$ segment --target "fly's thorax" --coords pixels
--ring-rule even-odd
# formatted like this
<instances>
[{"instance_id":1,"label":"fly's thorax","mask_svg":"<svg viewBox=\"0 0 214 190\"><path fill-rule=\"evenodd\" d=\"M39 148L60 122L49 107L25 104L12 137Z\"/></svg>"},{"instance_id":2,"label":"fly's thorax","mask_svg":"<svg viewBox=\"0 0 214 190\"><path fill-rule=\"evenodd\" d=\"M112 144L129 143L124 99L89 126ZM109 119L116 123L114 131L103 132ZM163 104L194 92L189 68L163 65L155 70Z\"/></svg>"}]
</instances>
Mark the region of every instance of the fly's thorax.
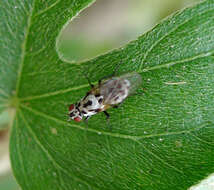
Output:
<instances>
[{"instance_id":1,"label":"fly's thorax","mask_svg":"<svg viewBox=\"0 0 214 190\"><path fill-rule=\"evenodd\" d=\"M79 109L83 116L87 117L95 114L99 112L103 109L104 105L103 104L103 96L102 96L98 94L96 95L92 94L88 94L87 96L83 98L80 102Z\"/></svg>"}]
</instances>

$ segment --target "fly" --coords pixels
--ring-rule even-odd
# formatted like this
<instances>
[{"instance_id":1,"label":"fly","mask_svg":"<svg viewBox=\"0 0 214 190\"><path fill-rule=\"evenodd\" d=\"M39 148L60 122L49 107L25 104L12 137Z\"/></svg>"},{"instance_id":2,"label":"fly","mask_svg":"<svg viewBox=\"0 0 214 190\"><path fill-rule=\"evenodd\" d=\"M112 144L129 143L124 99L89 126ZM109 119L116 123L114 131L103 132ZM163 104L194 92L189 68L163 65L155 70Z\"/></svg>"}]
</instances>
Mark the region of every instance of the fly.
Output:
<instances>
[{"instance_id":1,"label":"fly","mask_svg":"<svg viewBox=\"0 0 214 190\"><path fill-rule=\"evenodd\" d=\"M131 73L133 74L127 74L120 76L116 77L114 76L106 80L99 80L97 87L93 85L87 77L89 83L91 87L91 90L78 102L69 106L69 120L76 120L74 121L79 122L84 118L86 122L91 116L103 111L107 119L108 120L110 116L107 112L106 110L113 107L118 107L118 105L122 103L127 97L135 92L140 85L142 81L142 79L140 75L136 73Z\"/></svg>"}]
</instances>

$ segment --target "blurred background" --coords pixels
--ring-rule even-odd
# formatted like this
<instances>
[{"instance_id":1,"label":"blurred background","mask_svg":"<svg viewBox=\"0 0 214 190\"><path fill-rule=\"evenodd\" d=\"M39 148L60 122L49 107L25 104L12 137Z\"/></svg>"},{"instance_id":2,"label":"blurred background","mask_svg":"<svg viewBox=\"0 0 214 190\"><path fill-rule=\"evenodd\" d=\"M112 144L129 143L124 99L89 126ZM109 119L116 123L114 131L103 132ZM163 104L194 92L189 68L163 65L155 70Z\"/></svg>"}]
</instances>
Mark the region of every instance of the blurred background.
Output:
<instances>
[{"instance_id":1,"label":"blurred background","mask_svg":"<svg viewBox=\"0 0 214 190\"><path fill-rule=\"evenodd\" d=\"M199 1L200 0L98 0L93 5L83 11L74 19L68 23L57 40L59 55L61 59L69 61L80 62L97 56L113 49L121 46L143 34L145 32L149 30L163 18L176 11ZM20 189L15 180L12 174L10 166L8 146L9 144L9 129L10 115L7 110L0 115L0 190L16 190ZM214 181L210 177L210 181L206 181L200 186L192 188L190 190L214 190Z\"/></svg>"},{"instance_id":2,"label":"blurred background","mask_svg":"<svg viewBox=\"0 0 214 190\"><path fill-rule=\"evenodd\" d=\"M75 18L71 21L63 31L61 36L58 40L58 50L62 59L79 62L84 60L89 59L121 46L125 44L129 41L135 39L150 29L163 18L176 11L197 2L197 0L106 0L98 0L94 4L82 12Z\"/></svg>"}]
</instances>

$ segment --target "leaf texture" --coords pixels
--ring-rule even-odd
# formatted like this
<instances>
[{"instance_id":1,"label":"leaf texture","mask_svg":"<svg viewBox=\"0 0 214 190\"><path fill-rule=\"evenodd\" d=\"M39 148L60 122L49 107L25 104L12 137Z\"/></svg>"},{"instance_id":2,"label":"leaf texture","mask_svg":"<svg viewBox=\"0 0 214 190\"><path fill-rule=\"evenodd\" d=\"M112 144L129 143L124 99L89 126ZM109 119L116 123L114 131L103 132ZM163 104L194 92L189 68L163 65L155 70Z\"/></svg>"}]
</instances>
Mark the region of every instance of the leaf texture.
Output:
<instances>
[{"instance_id":1,"label":"leaf texture","mask_svg":"<svg viewBox=\"0 0 214 190\"><path fill-rule=\"evenodd\" d=\"M214 59L213 55L214 49L214 0L207 0L190 8L180 11L164 20L150 31L123 47L91 60L80 63L64 62L59 59L56 49L56 39L65 23L93 1L89 0L70 0L66 1L56 0L40 1L34 0L28 1L20 0L15 2L1 1L0 6L0 37L1 42L0 51L1 55L0 62L0 109L6 108L8 102L16 107L16 114L11 132L10 147L10 156L15 177L23 189L66 189L138 189L157 190L186 189L195 184L214 171L214 141L213 119L214 85ZM83 73L87 73L92 81L96 82L101 78L112 73L118 62L122 62L118 74L137 72L142 75L143 83L137 94L127 99L119 109L110 110L112 131L108 127L103 114L97 114L90 119L88 128L82 123L67 122L67 113L68 105L77 101L85 95L89 88Z\"/></svg>"}]
</instances>

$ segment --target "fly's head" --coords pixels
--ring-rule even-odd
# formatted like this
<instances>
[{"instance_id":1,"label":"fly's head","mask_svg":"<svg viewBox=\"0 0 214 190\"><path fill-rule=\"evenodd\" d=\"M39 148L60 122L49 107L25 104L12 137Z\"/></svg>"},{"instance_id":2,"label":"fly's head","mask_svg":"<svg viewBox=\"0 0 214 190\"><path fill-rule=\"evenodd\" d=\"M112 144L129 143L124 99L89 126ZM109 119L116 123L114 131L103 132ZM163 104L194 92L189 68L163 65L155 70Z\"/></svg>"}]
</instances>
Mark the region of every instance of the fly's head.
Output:
<instances>
[{"instance_id":1,"label":"fly's head","mask_svg":"<svg viewBox=\"0 0 214 190\"><path fill-rule=\"evenodd\" d=\"M69 117L69 120L75 120L76 122L80 122L82 119L82 115L79 109L77 104L71 104L69 107L69 115L68 113Z\"/></svg>"}]
</instances>

